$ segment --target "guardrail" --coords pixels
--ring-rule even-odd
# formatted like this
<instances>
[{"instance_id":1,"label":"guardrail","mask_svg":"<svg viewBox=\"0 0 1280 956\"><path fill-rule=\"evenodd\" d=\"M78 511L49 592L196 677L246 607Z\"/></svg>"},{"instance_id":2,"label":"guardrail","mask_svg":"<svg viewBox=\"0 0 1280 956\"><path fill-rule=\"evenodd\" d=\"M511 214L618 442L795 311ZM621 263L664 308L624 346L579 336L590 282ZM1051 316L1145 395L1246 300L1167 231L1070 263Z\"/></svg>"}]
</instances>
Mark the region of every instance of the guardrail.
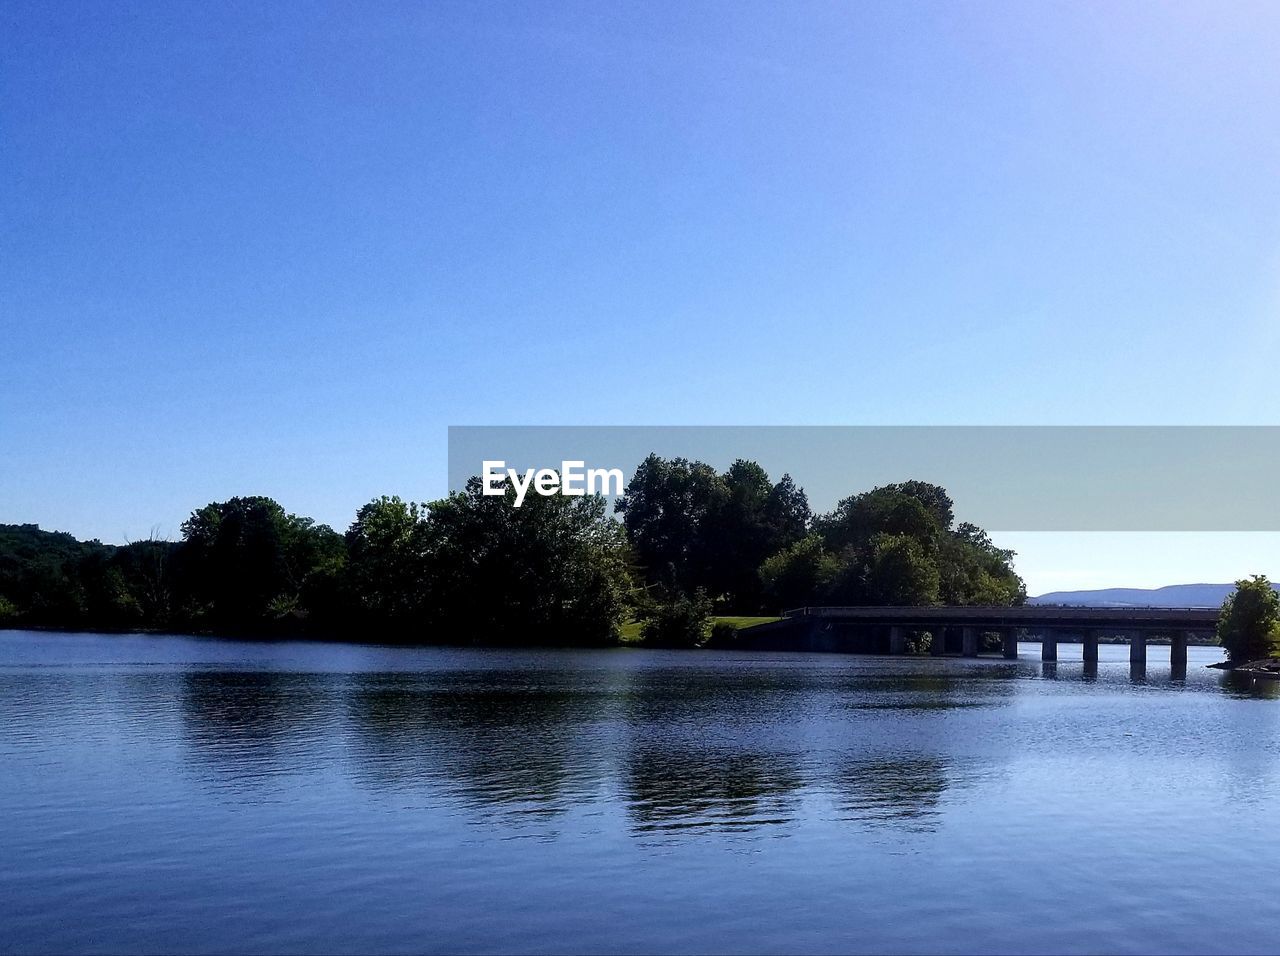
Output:
<instances>
[{"instance_id":1,"label":"guardrail","mask_svg":"<svg viewBox=\"0 0 1280 956\"><path fill-rule=\"evenodd\" d=\"M980 605L934 606L807 606L785 610L782 616L787 619L810 619L839 620L850 623L895 623L907 625L963 625L1068 627L1072 624L1123 627L1154 627L1165 625L1197 629L1213 628L1221 611L1215 607L1190 607L1178 608L1147 606L1110 607L1065 605L984 606Z\"/></svg>"}]
</instances>

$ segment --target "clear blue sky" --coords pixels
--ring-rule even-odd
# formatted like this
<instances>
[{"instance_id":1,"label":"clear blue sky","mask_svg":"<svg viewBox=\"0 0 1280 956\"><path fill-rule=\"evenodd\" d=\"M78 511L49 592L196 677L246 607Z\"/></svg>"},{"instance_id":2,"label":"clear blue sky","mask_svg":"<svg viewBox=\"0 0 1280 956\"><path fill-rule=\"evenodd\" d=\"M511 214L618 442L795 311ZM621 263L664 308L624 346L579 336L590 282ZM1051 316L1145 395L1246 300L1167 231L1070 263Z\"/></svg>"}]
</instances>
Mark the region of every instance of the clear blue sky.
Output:
<instances>
[{"instance_id":1,"label":"clear blue sky","mask_svg":"<svg viewBox=\"0 0 1280 956\"><path fill-rule=\"evenodd\" d=\"M262 493L343 529L359 504L382 492L427 499L444 492L446 425L496 423L1275 423L1280 386L1280 7L1270 3L412 4L7 4L0 14L0 435L0 521L28 521L114 542L176 527L194 506L239 493ZM1188 565L1150 565L1117 585L1221 576L1186 547Z\"/></svg>"}]
</instances>

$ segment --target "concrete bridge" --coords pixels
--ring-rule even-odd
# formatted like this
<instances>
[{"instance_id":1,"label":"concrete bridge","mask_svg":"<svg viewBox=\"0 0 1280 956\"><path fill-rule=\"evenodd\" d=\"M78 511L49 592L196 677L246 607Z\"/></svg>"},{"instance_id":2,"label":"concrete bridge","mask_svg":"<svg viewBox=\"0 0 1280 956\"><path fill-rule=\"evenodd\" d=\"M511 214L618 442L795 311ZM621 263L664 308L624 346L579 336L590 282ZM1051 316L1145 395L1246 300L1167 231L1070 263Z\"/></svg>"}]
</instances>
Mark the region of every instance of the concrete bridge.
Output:
<instances>
[{"instance_id":1,"label":"concrete bridge","mask_svg":"<svg viewBox=\"0 0 1280 956\"><path fill-rule=\"evenodd\" d=\"M874 607L804 607L783 612L783 621L753 629L753 643L764 648L906 653L909 632L928 632L931 636L931 652L937 657L957 650L964 656L978 656L984 634L999 634L1004 658L1016 659L1019 640L1040 643L1043 661L1057 661L1057 642L1066 639L1082 642L1084 662L1097 662L1100 638L1127 640L1132 663L1145 665L1147 640L1158 637L1169 639L1172 666L1186 668L1188 637L1215 633L1219 612L1218 608L1092 607L1049 605L1026 605L1014 607L994 606Z\"/></svg>"}]
</instances>

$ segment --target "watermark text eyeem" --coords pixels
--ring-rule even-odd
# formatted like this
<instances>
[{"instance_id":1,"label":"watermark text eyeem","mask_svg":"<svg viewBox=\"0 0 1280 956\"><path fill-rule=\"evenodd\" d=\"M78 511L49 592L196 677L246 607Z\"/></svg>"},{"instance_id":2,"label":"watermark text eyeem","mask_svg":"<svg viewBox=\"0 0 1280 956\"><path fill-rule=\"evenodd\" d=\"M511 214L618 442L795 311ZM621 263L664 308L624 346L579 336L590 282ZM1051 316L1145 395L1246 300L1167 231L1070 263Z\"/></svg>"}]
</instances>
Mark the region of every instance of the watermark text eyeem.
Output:
<instances>
[{"instance_id":1,"label":"watermark text eyeem","mask_svg":"<svg viewBox=\"0 0 1280 956\"><path fill-rule=\"evenodd\" d=\"M584 496L590 494L619 495L623 493L624 477L621 469L587 468L583 460L563 460L559 471L549 468L527 469L523 472L507 467L504 460L484 460L482 464L482 493L486 496L499 496L505 494L508 479L515 490L514 506L520 508L530 488L543 497L559 494L570 496Z\"/></svg>"}]
</instances>

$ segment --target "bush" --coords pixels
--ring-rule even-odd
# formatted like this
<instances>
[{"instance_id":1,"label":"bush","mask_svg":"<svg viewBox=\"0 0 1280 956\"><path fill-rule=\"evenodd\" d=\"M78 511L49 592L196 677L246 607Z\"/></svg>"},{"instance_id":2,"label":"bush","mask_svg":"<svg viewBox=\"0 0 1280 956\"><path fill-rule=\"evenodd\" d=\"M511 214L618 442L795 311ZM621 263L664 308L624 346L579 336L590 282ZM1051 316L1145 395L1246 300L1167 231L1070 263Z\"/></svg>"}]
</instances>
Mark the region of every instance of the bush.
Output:
<instances>
[{"instance_id":1,"label":"bush","mask_svg":"<svg viewBox=\"0 0 1280 956\"><path fill-rule=\"evenodd\" d=\"M739 629L732 624L722 621L714 624L711 629L710 634L705 646L714 649L727 649L735 646L738 639Z\"/></svg>"},{"instance_id":2,"label":"bush","mask_svg":"<svg viewBox=\"0 0 1280 956\"><path fill-rule=\"evenodd\" d=\"M698 589L693 596L681 595L669 603L658 605L644 623L641 633L641 644L650 647L691 648L703 646L707 640L712 604L702 589Z\"/></svg>"},{"instance_id":3,"label":"bush","mask_svg":"<svg viewBox=\"0 0 1280 956\"><path fill-rule=\"evenodd\" d=\"M1280 597L1265 576L1256 575L1251 578L1237 581L1235 590L1223 603L1217 629L1218 642L1225 648L1231 663L1238 664L1270 657L1280 643Z\"/></svg>"}]
</instances>

